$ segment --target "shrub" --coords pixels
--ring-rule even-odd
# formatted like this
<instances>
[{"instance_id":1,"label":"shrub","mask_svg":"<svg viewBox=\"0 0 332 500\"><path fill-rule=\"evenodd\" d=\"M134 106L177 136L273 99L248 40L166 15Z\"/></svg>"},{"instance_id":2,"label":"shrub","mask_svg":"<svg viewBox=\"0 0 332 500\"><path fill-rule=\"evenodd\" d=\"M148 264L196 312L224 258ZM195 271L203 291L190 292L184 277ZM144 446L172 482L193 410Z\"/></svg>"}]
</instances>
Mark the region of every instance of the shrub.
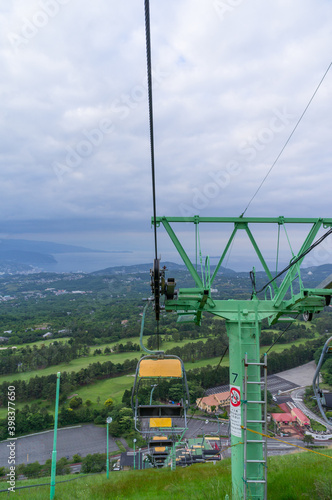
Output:
<instances>
[{"instance_id":1,"label":"shrub","mask_svg":"<svg viewBox=\"0 0 332 500\"><path fill-rule=\"evenodd\" d=\"M94 453L96 454L89 454L85 457L83 458L81 472L86 473L94 473L101 472L105 470L106 470L106 454Z\"/></svg>"},{"instance_id":2,"label":"shrub","mask_svg":"<svg viewBox=\"0 0 332 500\"><path fill-rule=\"evenodd\" d=\"M98 415L94 420L94 424L97 425L101 425L106 423L104 418L102 416Z\"/></svg>"},{"instance_id":3,"label":"shrub","mask_svg":"<svg viewBox=\"0 0 332 500\"><path fill-rule=\"evenodd\" d=\"M70 400L69 404L70 408L75 409L82 405L82 398L78 397L79 396L75 396Z\"/></svg>"}]
</instances>

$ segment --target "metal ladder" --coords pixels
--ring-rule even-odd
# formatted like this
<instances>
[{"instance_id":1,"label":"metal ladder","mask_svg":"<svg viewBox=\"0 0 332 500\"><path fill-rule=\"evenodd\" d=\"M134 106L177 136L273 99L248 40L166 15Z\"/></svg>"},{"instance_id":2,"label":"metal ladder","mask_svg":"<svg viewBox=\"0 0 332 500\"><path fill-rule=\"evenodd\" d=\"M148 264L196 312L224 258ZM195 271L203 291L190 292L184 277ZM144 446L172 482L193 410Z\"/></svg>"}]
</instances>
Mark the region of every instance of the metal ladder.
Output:
<instances>
[{"instance_id":1,"label":"metal ladder","mask_svg":"<svg viewBox=\"0 0 332 500\"><path fill-rule=\"evenodd\" d=\"M243 415L244 425L244 475L243 479L245 484L244 493L244 500L252 498L263 500L267 500L267 438L248 431L247 428L252 429L267 435L267 355L264 354L264 363L250 362L246 352L244 362L245 366L244 389L244 410ZM257 401L250 399L250 385L264 386L264 400L260 401L260 396ZM255 494L257 485L264 485L264 498L259 494ZM260 370L256 367L264 367L264 376L262 382L259 374ZM252 413L260 415L258 418L247 418ZM263 488L258 488L261 492ZM250 456L248 459L248 451ZM257 371L259 375L257 378Z\"/></svg>"}]
</instances>

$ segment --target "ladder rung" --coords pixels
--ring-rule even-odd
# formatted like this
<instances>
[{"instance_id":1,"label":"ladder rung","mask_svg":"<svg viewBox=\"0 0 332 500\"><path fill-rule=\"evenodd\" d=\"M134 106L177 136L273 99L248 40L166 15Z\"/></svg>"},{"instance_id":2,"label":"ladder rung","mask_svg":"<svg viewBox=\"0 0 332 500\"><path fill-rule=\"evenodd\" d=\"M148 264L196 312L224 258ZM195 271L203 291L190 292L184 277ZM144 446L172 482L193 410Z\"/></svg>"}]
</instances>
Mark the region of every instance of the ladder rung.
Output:
<instances>
[{"instance_id":1,"label":"ladder rung","mask_svg":"<svg viewBox=\"0 0 332 500\"><path fill-rule=\"evenodd\" d=\"M264 480L246 480L247 483L261 483L265 484L267 482Z\"/></svg>"},{"instance_id":2,"label":"ladder rung","mask_svg":"<svg viewBox=\"0 0 332 500\"><path fill-rule=\"evenodd\" d=\"M245 383L250 384L254 384L265 385L265 382L257 381L248 381Z\"/></svg>"},{"instance_id":3,"label":"ladder rung","mask_svg":"<svg viewBox=\"0 0 332 500\"><path fill-rule=\"evenodd\" d=\"M245 366L265 366L265 363L259 363L251 362L247 362L246 361Z\"/></svg>"},{"instance_id":4,"label":"ladder rung","mask_svg":"<svg viewBox=\"0 0 332 500\"><path fill-rule=\"evenodd\" d=\"M263 460L255 460L251 459L253 460L246 460L247 463L266 463L266 460L262 459Z\"/></svg>"},{"instance_id":5,"label":"ladder rung","mask_svg":"<svg viewBox=\"0 0 332 500\"><path fill-rule=\"evenodd\" d=\"M265 404L267 402L263 401L251 401L247 400L247 403L261 404Z\"/></svg>"},{"instance_id":6,"label":"ladder rung","mask_svg":"<svg viewBox=\"0 0 332 500\"><path fill-rule=\"evenodd\" d=\"M255 443L266 444L266 441L264 440L247 440L247 443Z\"/></svg>"},{"instance_id":7,"label":"ladder rung","mask_svg":"<svg viewBox=\"0 0 332 500\"><path fill-rule=\"evenodd\" d=\"M264 420L247 420L247 423L266 423L266 421Z\"/></svg>"}]
</instances>

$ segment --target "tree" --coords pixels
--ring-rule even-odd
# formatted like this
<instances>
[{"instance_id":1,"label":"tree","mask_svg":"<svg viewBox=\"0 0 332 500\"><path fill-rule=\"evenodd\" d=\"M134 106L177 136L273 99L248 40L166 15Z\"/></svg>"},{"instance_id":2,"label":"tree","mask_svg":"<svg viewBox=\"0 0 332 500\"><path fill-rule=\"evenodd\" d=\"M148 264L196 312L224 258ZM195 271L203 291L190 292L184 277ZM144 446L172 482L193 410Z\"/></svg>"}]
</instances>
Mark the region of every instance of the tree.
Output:
<instances>
[{"instance_id":1,"label":"tree","mask_svg":"<svg viewBox=\"0 0 332 500\"><path fill-rule=\"evenodd\" d=\"M89 454L85 457L83 458L81 471L84 473L94 473L101 472L106 469L106 454L96 453L94 454Z\"/></svg>"},{"instance_id":2,"label":"tree","mask_svg":"<svg viewBox=\"0 0 332 500\"><path fill-rule=\"evenodd\" d=\"M179 342L180 340L180 336L179 332L175 330L175 331L172 332L172 338L174 342Z\"/></svg>"},{"instance_id":3,"label":"tree","mask_svg":"<svg viewBox=\"0 0 332 500\"><path fill-rule=\"evenodd\" d=\"M97 425L104 425L105 423L105 419L100 415L98 415L94 420L94 424Z\"/></svg>"},{"instance_id":4,"label":"tree","mask_svg":"<svg viewBox=\"0 0 332 500\"><path fill-rule=\"evenodd\" d=\"M69 404L70 408L75 409L82 405L82 398L77 396L75 396L70 400Z\"/></svg>"},{"instance_id":5,"label":"tree","mask_svg":"<svg viewBox=\"0 0 332 500\"><path fill-rule=\"evenodd\" d=\"M119 422L121 429L121 434L124 434L132 429L133 423L134 422L132 417L128 416L124 416L120 418Z\"/></svg>"},{"instance_id":6,"label":"tree","mask_svg":"<svg viewBox=\"0 0 332 500\"><path fill-rule=\"evenodd\" d=\"M121 432L122 433L120 424L116 421L114 421L110 424L109 425L109 434L114 437L118 437L121 436Z\"/></svg>"},{"instance_id":7,"label":"tree","mask_svg":"<svg viewBox=\"0 0 332 500\"><path fill-rule=\"evenodd\" d=\"M124 407L119 410L119 414L120 418L126 416L132 417L133 415L133 410L131 408L127 407Z\"/></svg>"},{"instance_id":8,"label":"tree","mask_svg":"<svg viewBox=\"0 0 332 500\"><path fill-rule=\"evenodd\" d=\"M169 398L173 401L179 402L183 397L183 389L182 385L178 384L177 384L172 387L170 387L169 392Z\"/></svg>"},{"instance_id":9,"label":"tree","mask_svg":"<svg viewBox=\"0 0 332 500\"><path fill-rule=\"evenodd\" d=\"M308 434L306 434L303 439L303 441L306 445L307 446L308 446L314 443L314 439L312 435Z\"/></svg>"},{"instance_id":10,"label":"tree","mask_svg":"<svg viewBox=\"0 0 332 500\"><path fill-rule=\"evenodd\" d=\"M46 477L51 475L51 471L52 459L47 459L44 465L43 466L42 470L43 476L45 476Z\"/></svg>"},{"instance_id":11,"label":"tree","mask_svg":"<svg viewBox=\"0 0 332 500\"><path fill-rule=\"evenodd\" d=\"M122 403L126 404L126 405L130 406L131 402L131 396L132 392L130 390L126 389L125 390L122 399Z\"/></svg>"},{"instance_id":12,"label":"tree","mask_svg":"<svg viewBox=\"0 0 332 500\"><path fill-rule=\"evenodd\" d=\"M112 398L108 398L104 403L104 406L108 407L106 408L111 408L113 406L114 402Z\"/></svg>"},{"instance_id":13,"label":"tree","mask_svg":"<svg viewBox=\"0 0 332 500\"><path fill-rule=\"evenodd\" d=\"M148 349L152 350L154 349L158 349L158 337L157 335L153 335L149 337L147 341L147 345Z\"/></svg>"},{"instance_id":14,"label":"tree","mask_svg":"<svg viewBox=\"0 0 332 500\"><path fill-rule=\"evenodd\" d=\"M68 460L64 457L63 457L56 462L56 475L63 475L70 474L70 469L68 464Z\"/></svg>"},{"instance_id":15,"label":"tree","mask_svg":"<svg viewBox=\"0 0 332 500\"><path fill-rule=\"evenodd\" d=\"M19 472L29 478L34 478L39 477L42 467L37 460L36 462L25 465L26 464L22 464L20 469Z\"/></svg>"}]
</instances>

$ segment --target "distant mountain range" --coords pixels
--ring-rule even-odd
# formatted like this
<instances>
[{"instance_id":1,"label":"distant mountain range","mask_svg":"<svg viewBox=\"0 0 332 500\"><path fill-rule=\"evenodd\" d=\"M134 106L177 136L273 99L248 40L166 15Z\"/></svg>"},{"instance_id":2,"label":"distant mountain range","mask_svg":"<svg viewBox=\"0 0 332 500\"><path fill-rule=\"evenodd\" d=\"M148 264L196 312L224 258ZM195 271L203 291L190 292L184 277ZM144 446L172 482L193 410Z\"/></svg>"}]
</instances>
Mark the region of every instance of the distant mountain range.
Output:
<instances>
[{"instance_id":1,"label":"distant mountain range","mask_svg":"<svg viewBox=\"0 0 332 500\"><path fill-rule=\"evenodd\" d=\"M30 251L16 250L6 250L2 251L0 246L0 263L7 262L14 262L24 264L38 265L56 263L56 259L52 255L45 253L34 252Z\"/></svg>"},{"instance_id":2,"label":"distant mountain range","mask_svg":"<svg viewBox=\"0 0 332 500\"><path fill-rule=\"evenodd\" d=\"M91 273L89 273L94 275L121 274L146 273L148 273L152 267L152 262L148 264L141 264L125 266L117 266L111 267ZM188 271L186 266L183 264L178 264L171 262L165 261L167 262L161 262L161 266L165 266L168 271ZM235 272L235 271L221 267L222 274L232 275L239 274ZM211 266L211 270L215 269L215 266ZM242 274L247 274L246 272Z\"/></svg>"},{"instance_id":3,"label":"distant mountain range","mask_svg":"<svg viewBox=\"0 0 332 500\"><path fill-rule=\"evenodd\" d=\"M31 252L43 254L75 253L87 252L91 252L104 253L104 251L97 250L93 250L85 247L64 244L60 244L52 242L39 241L35 241L19 239L0 239L0 252L12 251Z\"/></svg>"},{"instance_id":4,"label":"distant mountain range","mask_svg":"<svg viewBox=\"0 0 332 500\"><path fill-rule=\"evenodd\" d=\"M301 269L301 276L305 286L316 288L328 275L332 274L332 263L319 266L315 266ZM152 263L148 264L144 264L125 266L119 266L111 267L91 273L93 275L113 275L120 274L149 273L152 267ZM248 271L244 272L238 272L228 268L221 267L219 271L225 276L229 277L248 278ZM166 266L168 271L188 271L184 264L180 265L172 262L161 262L161 266ZM263 280L265 283L267 280L265 271L257 271L256 276L257 280ZM211 271L212 273L216 266L211 266ZM284 276L284 275L281 276L281 280Z\"/></svg>"},{"instance_id":5,"label":"distant mountain range","mask_svg":"<svg viewBox=\"0 0 332 500\"><path fill-rule=\"evenodd\" d=\"M67 259L72 254L81 254L81 257L74 255L70 258L75 261L82 261L91 255L95 263L98 262L101 268L104 262L109 262L108 254L132 253L128 251L106 251L96 250L80 246L61 244L52 242L17 239L0 239L0 274L6 274L32 272L42 269L47 272L64 272L63 268L63 264L57 264L56 255L59 254L59 260ZM332 264L325 264L320 266L301 268L302 279L306 286L311 287L315 287L332 273ZM114 266L105 268L88 273L92 275L109 275L143 273L149 274L153 264L151 262L143 264ZM219 271L225 276L239 279L248 277L249 270L239 272L222 266ZM166 266L167 270L174 273L179 272L188 272L185 265L167 261L162 261L160 266ZM261 281L266 283L266 274L262 271L256 271L257 282ZM83 267L79 267L81 262L77 262L77 266L73 265L68 271L79 269L86 269ZM215 265L211 265L211 272L215 270ZM68 254L68 256L60 257L60 254ZM107 258L101 258L103 254ZM200 275L200 265L198 271Z\"/></svg>"},{"instance_id":6,"label":"distant mountain range","mask_svg":"<svg viewBox=\"0 0 332 500\"><path fill-rule=\"evenodd\" d=\"M73 253L85 253L89 252L100 253L105 253L102 251L89 249L84 247L71 245L61 244L51 242L16 239L0 239L0 271L5 272L23 272L28 270L35 266L40 267L52 264L56 264L57 261L53 255L54 254Z\"/></svg>"}]
</instances>

